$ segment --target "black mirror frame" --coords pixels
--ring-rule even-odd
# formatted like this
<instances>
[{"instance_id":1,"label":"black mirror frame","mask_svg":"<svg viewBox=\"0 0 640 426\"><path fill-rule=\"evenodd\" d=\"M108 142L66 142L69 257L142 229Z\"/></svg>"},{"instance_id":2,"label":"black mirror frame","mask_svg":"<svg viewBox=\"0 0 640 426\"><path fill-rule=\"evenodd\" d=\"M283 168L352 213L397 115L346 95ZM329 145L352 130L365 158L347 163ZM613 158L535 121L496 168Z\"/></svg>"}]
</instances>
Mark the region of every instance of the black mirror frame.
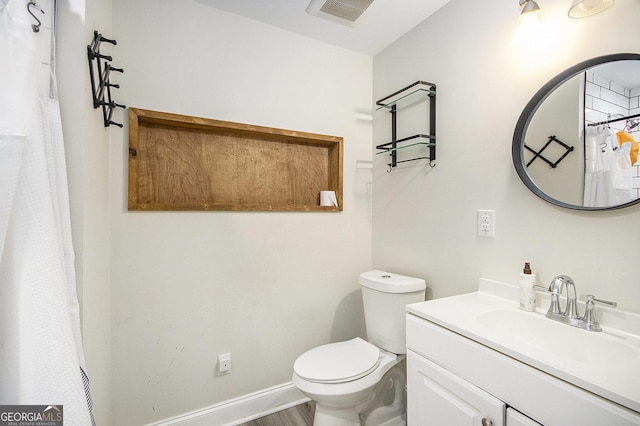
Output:
<instances>
[{"instance_id":1,"label":"black mirror frame","mask_svg":"<svg viewBox=\"0 0 640 426\"><path fill-rule=\"evenodd\" d=\"M569 209L589 211L608 210L619 209L640 203L640 198L628 203L613 206L603 207L587 207L566 203L550 197L539 188L535 184L528 175L524 162L524 136L533 115L545 99L557 88L565 82L575 76L594 66L606 63L625 60L640 60L640 54L632 53L621 53L597 57L579 63L571 67L559 74L543 86L533 97L525 107L516 125L513 138L512 147L512 157L515 168L522 182L536 195L542 199L552 204Z\"/></svg>"}]
</instances>

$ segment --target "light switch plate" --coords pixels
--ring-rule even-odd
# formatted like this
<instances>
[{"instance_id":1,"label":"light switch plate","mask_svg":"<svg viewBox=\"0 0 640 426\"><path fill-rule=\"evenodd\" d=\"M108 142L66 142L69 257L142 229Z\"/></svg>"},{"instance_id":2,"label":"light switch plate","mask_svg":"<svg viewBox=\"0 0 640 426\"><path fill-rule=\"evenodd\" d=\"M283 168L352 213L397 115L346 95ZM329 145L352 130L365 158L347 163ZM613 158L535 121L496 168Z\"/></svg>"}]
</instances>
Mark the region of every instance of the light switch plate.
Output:
<instances>
[{"instance_id":1,"label":"light switch plate","mask_svg":"<svg viewBox=\"0 0 640 426\"><path fill-rule=\"evenodd\" d=\"M218 371L219 375L228 374L231 372L231 368L232 364L231 359L231 353L226 353L224 354L219 354L218 357Z\"/></svg>"}]
</instances>

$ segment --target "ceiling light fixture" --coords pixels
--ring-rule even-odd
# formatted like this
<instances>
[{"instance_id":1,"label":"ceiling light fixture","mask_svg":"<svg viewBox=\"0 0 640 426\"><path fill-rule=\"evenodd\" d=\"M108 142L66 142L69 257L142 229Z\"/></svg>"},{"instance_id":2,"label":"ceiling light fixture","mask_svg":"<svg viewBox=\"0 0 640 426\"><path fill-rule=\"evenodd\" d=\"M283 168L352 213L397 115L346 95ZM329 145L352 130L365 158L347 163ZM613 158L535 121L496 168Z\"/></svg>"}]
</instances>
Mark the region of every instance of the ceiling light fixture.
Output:
<instances>
[{"instance_id":1,"label":"ceiling light fixture","mask_svg":"<svg viewBox=\"0 0 640 426\"><path fill-rule=\"evenodd\" d=\"M601 12L612 6L615 0L573 0L572 4L568 12L568 16L575 19L583 18L591 16Z\"/></svg>"}]
</instances>

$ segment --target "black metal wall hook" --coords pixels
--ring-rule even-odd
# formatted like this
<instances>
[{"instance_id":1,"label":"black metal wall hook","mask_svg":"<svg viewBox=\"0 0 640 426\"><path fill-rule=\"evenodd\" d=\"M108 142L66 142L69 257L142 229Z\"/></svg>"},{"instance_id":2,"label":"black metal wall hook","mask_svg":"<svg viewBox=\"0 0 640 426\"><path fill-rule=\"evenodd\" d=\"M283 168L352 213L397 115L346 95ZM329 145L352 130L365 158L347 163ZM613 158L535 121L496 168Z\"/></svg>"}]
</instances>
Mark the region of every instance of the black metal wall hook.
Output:
<instances>
[{"instance_id":1,"label":"black metal wall hook","mask_svg":"<svg viewBox=\"0 0 640 426\"><path fill-rule=\"evenodd\" d=\"M42 23L34 13L32 12L31 7L34 7L43 14L45 13L43 10L38 7L35 1L30 1L27 5L27 9L29 14L36 20L37 24L32 24L32 28L33 32L39 32Z\"/></svg>"},{"instance_id":2,"label":"black metal wall hook","mask_svg":"<svg viewBox=\"0 0 640 426\"><path fill-rule=\"evenodd\" d=\"M124 69L111 66L112 57L109 55L104 55L100 53L100 45L104 42L117 45L116 40L109 39L94 30L94 36L91 43L87 47L87 51L92 88L93 104L95 109L102 107L104 126L107 127L113 125L123 128L123 125L112 120L114 110L117 108L126 108L126 105L116 103L112 98L111 88L120 89L120 84L114 84L110 82L110 76L112 72L124 73Z\"/></svg>"}]
</instances>

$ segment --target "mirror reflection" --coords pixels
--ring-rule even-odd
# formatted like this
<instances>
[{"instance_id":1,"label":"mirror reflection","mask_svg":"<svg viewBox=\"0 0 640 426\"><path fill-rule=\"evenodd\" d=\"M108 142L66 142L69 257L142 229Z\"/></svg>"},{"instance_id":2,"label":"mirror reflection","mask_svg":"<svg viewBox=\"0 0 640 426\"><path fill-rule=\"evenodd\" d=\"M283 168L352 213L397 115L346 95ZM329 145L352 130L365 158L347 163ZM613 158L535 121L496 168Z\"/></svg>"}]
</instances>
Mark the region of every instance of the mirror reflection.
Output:
<instances>
[{"instance_id":1,"label":"mirror reflection","mask_svg":"<svg viewBox=\"0 0 640 426\"><path fill-rule=\"evenodd\" d=\"M640 162L638 158L638 142L640 138L640 55L632 55L638 58L633 60L616 60L594 65L597 60L589 61L590 65L582 69L575 67L557 77L541 90L526 108L520 121L514 139L514 163L522 179L533 192L550 202L570 208L593 210L615 208L640 201Z\"/></svg>"}]
</instances>

